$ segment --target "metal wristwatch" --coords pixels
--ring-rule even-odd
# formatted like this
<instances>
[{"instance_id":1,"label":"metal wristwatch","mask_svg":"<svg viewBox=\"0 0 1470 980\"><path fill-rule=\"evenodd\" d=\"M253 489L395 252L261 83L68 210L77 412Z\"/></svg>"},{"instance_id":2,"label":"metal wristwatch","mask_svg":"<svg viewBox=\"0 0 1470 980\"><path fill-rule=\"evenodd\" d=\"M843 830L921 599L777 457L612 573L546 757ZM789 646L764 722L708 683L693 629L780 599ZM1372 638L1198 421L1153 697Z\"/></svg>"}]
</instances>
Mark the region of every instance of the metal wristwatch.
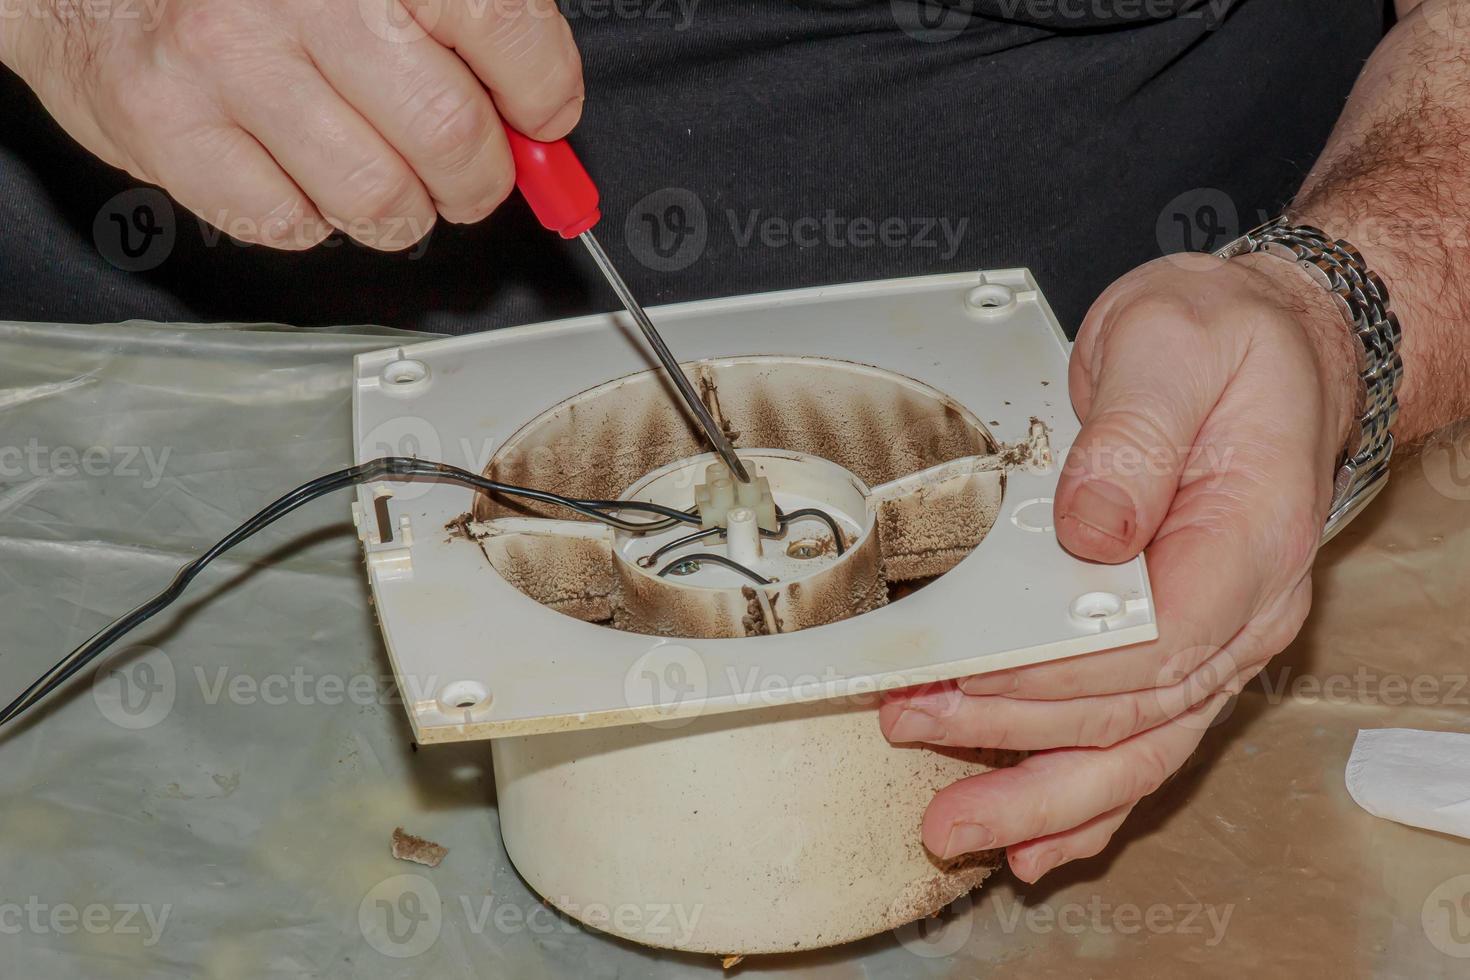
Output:
<instances>
[{"instance_id":1,"label":"metal wristwatch","mask_svg":"<svg viewBox=\"0 0 1470 980\"><path fill-rule=\"evenodd\" d=\"M1402 330L1395 314L1389 309L1390 297L1381 279L1367 267L1360 252L1344 240L1334 240L1315 227L1292 224L1284 215L1257 227L1214 253L1224 259L1258 251L1294 261L1333 296L1359 343L1360 414L1350 435L1335 480L1331 510L1321 538L1324 543L1361 511L1386 485L1394 442L1391 430L1398 413L1397 391L1403 375L1403 364L1399 349Z\"/></svg>"}]
</instances>

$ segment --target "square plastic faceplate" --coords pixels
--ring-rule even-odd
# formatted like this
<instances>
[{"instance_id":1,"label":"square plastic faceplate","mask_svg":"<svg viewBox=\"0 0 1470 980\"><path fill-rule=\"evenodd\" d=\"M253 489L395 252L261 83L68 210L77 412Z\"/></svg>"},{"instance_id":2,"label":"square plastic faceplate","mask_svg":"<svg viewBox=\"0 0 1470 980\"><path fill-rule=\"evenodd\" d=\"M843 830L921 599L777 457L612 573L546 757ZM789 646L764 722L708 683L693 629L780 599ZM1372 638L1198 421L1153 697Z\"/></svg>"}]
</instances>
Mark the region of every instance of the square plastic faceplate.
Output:
<instances>
[{"instance_id":1,"label":"square plastic faceplate","mask_svg":"<svg viewBox=\"0 0 1470 980\"><path fill-rule=\"evenodd\" d=\"M1078 655L1153 639L1158 633L1143 559L1112 567L1077 560L1060 547L1051 526L1051 500L1065 453L1079 430L1067 393L1068 343L1028 271L1006 270L904 279L738 297L658 308L651 313L672 348L684 362L746 354L816 356L870 364L929 384L966 406L1003 442L1025 439L1033 416L1049 427L1054 466L1009 470L998 519L976 550L936 581L895 603L849 620L789 634L731 639L664 639L587 623L542 606L504 580L479 550L444 529L474 503L469 488L437 483L386 483L360 487L353 508L363 542L376 612L416 736L423 743L502 737L647 722L879 691ZM498 446L529 420L562 400L608 381L657 367L629 320L620 313L514 328L359 355L355 363L354 421L358 463L383 455L415 455L481 472ZM380 540L384 520L394 529L389 541Z\"/></svg>"}]
</instances>

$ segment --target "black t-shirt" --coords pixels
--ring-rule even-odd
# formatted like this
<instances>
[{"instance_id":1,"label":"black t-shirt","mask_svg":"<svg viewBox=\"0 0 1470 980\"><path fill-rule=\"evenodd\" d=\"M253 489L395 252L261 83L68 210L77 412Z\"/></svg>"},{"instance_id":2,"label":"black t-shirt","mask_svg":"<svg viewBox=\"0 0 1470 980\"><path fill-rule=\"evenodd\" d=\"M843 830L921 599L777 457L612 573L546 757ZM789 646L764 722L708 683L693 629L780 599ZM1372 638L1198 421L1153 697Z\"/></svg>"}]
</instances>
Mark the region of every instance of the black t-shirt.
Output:
<instances>
[{"instance_id":1,"label":"black t-shirt","mask_svg":"<svg viewBox=\"0 0 1470 980\"><path fill-rule=\"evenodd\" d=\"M573 142L602 190L604 219L596 232L646 305L810 285L997 267L1030 266L1070 332L1100 289L1126 270L1165 251L1213 248L1287 202L1324 143L1356 76L1385 29L1384 0L890 0L560 0L583 54L589 102ZM617 303L579 247L540 229L517 198L477 227L438 226L426 242L402 254L382 254L339 240L296 255L240 246L83 152L49 121L18 80L0 71L0 319L94 322L119 320L272 321L302 325L369 323L459 333L614 308Z\"/></svg>"}]
</instances>

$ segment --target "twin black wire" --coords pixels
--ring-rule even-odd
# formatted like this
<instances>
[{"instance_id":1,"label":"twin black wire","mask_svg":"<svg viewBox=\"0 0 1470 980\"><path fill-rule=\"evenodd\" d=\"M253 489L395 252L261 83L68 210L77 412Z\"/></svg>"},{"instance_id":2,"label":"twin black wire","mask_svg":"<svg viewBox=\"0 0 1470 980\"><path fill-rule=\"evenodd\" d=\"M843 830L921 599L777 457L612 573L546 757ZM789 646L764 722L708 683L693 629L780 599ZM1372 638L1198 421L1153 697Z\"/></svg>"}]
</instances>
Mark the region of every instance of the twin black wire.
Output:
<instances>
[{"instance_id":1,"label":"twin black wire","mask_svg":"<svg viewBox=\"0 0 1470 980\"><path fill-rule=\"evenodd\" d=\"M815 508L806 508L783 513L778 517L783 530L789 523L802 519L817 519L826 523L833 535L836 555L840 557L845 551L841 529L836 521L830 514Z\"/></svg>"},{"instance_id":2,"label":"twin black wire","mask_svg":"<svg viewBox=\"0 0 1470 980\"><path fill-rule=\"evenodd\" d=\"M121 637L148 620L178 599L196 576L217 557L308 502L341 489L378 480L436 479L469 486L487 493L502 493L560 506L621 529L637 531L664 529L677 523L699 523L698 517L661 505L636 501L587 501L493 481L466 470L446 464L403 457L385 457L319 477L287 493L228 534L207 551L181 568L167 588L96 633L47 671L0 713L0 725L5 725L53 692ZM605 512L624 510L660 515L662 521L628 522Z\"/></svg>"}]
</instances>

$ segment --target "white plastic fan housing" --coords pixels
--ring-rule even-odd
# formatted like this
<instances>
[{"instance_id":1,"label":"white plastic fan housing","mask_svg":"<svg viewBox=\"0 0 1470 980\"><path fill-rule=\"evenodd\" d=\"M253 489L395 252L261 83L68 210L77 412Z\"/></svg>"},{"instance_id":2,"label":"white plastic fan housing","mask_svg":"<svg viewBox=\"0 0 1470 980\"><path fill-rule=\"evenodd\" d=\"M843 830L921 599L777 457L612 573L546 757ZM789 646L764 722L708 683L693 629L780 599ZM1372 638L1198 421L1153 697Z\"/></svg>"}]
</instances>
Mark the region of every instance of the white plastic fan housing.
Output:
<instances>
[{"instance_id":1,"label":"white plastic fan housing","mask_svg":"<svg viewBox=\"0 0 1470 980\"><path fill-rule=\"evenodd\" d=\"M1051 527L1052 493L1078 426L1066 394L1067 341L1027 271L1007 270L801 290L657 308L650 313L747 464L767 479L781 513L820 509L843 531L841 556L822 520L796 520L776 534L714 536L649 557L698 525L639 535L611 529L552 506L477 495L461 485L387 482L361 488L354 506L377 616L419 742L492 739L502 828L515 866L547 900L590 924L646 944L725 954L812 948L855 939L930 914L989 874L995 854L945 865L924 852L917 831L927 799L947 782L1013 761L1007 754L889 746L876 727L877 692L1108 649L1157 636L1144 561L1108 566L1078 560L1061 548ZM580 498L636 500L689 511L712 459L632 325L616 314L502 330L359 356L353 406L358 461L398 454L441 460L511 483ZM699 552L739 558L767 584L712 561L668 563ZM664 906L689 927L655 933L651 907Z\"/></svg>"}]
</instances>

